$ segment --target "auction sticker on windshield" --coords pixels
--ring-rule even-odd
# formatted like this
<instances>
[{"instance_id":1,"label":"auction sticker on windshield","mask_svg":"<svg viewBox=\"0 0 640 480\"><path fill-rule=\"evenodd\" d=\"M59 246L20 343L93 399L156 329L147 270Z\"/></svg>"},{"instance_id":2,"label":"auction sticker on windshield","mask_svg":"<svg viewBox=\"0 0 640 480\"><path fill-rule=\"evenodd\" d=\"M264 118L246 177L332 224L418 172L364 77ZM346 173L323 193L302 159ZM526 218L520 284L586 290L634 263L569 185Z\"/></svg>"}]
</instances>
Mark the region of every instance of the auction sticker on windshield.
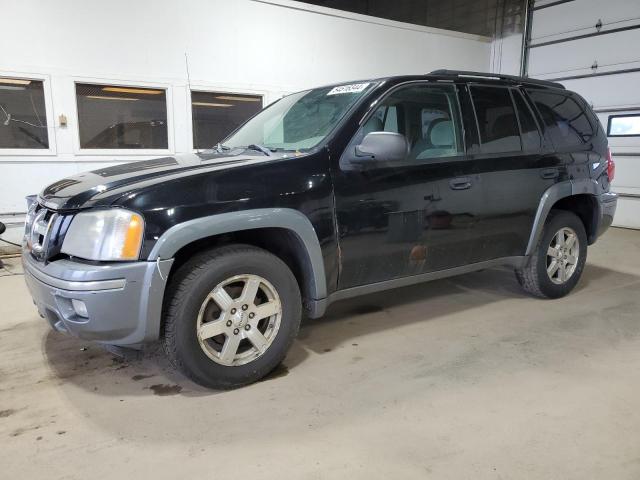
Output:
<instances>
[{"instance_id":1,"label":"auction sticker on windshield","mask_svg":"<svg viewBox=\"0 0 640 480\"><path fill-rule=\"evenodd\" d=\"M344 85L335 87L326 94L331 95L351 93L358 93L363 91L370 83L358 83L356 84Z\"/></svg>"}]
</instances>

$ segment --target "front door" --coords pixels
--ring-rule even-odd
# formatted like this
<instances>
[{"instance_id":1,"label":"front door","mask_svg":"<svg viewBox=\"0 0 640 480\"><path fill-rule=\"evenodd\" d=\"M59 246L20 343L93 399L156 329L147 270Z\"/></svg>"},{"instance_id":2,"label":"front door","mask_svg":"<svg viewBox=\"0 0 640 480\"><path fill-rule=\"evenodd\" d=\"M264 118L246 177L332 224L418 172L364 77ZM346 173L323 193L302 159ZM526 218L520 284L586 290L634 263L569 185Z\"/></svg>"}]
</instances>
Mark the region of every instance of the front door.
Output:
<instances>
[{"instance_id":1,"label":"front door","mask_svg":"<svg viewBox=\"0 0 640 480\"><path fill-rule=\"evenodd\" d=\"M338 284L341 289L459 266L467 263L471 252L470 238L475 219L468 212L477 199L472 163L465 157L457 88L454 84L415 82L396 88L385 96L365 120L335 166L334 178L341 267ZM409 149L404 160L383 166L352 163L356 155L356 148L367 134L378 131L400 133L407 138Z\"/></svg>"}]
</instances>

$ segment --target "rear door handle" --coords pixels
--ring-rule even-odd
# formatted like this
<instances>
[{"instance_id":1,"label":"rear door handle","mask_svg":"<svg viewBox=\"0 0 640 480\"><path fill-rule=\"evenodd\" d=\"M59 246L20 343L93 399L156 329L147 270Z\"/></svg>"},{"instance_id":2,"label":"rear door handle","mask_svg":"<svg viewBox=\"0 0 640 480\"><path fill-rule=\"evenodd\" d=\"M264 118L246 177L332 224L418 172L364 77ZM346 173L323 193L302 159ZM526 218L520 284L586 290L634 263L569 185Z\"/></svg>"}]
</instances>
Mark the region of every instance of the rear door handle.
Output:
<instances>
[{"instance_id":1,"label":"rear door handle","mask_svg":"<svg viewBox=\"0 0 640 480\"><path fill-rule=\"evenodd\" d=\"M449 181L450 188L454 190L460 190L469 189L472 185L472 179L468 177L459 177L453 179Z\"/></svg>"},{"instance_id":2,"label":"rear door handle","mask_svg":"<svg viewBox=\"0 0 640 480\"><path fill-rule=\"evenodd\" d=\"M554 168L548 168L550 169L545 169L540 172L540 176L544 179L551 179L559 177L559 173L558 169Z\"/></svg>"}]
</instances>

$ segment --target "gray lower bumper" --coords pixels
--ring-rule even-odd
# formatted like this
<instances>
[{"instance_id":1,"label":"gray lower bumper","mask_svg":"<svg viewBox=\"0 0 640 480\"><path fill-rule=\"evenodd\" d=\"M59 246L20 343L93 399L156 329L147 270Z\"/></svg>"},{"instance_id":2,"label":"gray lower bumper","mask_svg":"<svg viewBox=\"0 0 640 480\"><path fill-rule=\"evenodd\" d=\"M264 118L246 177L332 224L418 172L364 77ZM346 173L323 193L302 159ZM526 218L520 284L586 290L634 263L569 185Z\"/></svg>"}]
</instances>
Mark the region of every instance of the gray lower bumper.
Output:
<instances>
[{"instance_id":1,"label":"gray lower bumper","mask_svg":"<svg viewBox=\"0 0 640 480\"><path fill-rule=\"evenodd\" d=\"M24 252L22 257L27 285L41 315L47 319L53 328L81 338L115 345L132 346L157 339L160 331L162 304L166 281L173 259L150 263L145 261L94 265L65 260L56 261L45 265L34 260L28 252ZM83 301L86 306L88 318L80 316L74 311L72 299Z\"/></svg>"},{"instance_id":2,"label":"gray lower bumper","mask_svg":"<svg viewBox=\"0 0 640 480\"><path fill-rule=\"evenodd\" d=\"M598 196L599 210L599 221L595 236L596 238L603 234L611 225L616 211L618 195L611 192L607 192Z\"/></svg>"}]
</instances>

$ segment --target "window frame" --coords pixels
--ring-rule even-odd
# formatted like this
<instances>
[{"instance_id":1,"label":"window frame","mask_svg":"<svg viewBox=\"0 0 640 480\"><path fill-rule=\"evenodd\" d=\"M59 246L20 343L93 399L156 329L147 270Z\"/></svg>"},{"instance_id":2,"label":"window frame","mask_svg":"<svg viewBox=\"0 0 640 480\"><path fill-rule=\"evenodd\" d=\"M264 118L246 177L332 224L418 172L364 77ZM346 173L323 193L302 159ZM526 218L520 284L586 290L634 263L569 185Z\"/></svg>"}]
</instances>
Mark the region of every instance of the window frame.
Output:
<instances>
[{"instance_id":1,"label":"window frame","mask_svg":"<svg viewBox=\"0 0 640 480\"><path fill-rule=\"evenodd\" d=\"M72 93L74 101L74 108L72 114L72 120L75 127L74 143L73 146L75 155L84 157L93 156L128 156L143 157L167 155L175 154L175 139L173 109L173 104L172 85L168 83L122 80L89 78L85 77L71 77L71 83ZM167 149L96 149L82 148L80 141L80 132L77 89L77 84L90 84L94 85L133 88L149 88L165 91L165 103L167 122Z\"/></svg>"},{"instance_id":2,"label":"window frame","mask_svg":"<svg viewBox=\"0 0 640 480\"><path fill-rule=\"evenodd\" d=\"M216 86L211 84L203 84L200 83L196 84L186 85L186 106L188 123L187 130L187 134L189 139L188 143L193 154L203 150L196 148L194 144L193 125L192 92L213 93L218 93L234 95L240 95L257 96L261 97L261 110L273 102L266 103L269 92L265 90L243 89ZM229 134L230 136L247 122L251 117L247 119Z\"/></svg>"},{"instance_id":3,"label":"window frame","mask_svg":"<svg viewBox=\"0 0 640 480\"><path fill-rule=\"evenodd\" d=\"M473 115L477 130L478 150L475 155L487 155L491 156L504 155L512 155L528 153L524 151L520 121L511 90L512 87L508 85L497 85L472 82L467 83L469 99L473 110ZM488 152L483 150L483 144L476 108L472 91L472 87L499 88L507 90L513 110L514 116L516 118L518 135L520 146L520 150L512 150L501 152Z\"/></svg>"},{"instance_id":4,"label":"window frame","mask_svg":"<svg viewBox=\"0 0 640 480\"><path fill-rule=\"evenodd\" d=\"M433 160L442 159L446 161L455 161L464 160L467 156L467 134L464 122L464 117L462 109L461 93L460 88L465 84L453 81L445 81L425 79L426 80L411 80L394 85L371 101L370 107L358 122L358 128L347 144L347 146L351 144L371 116L372 117L379 107L381 103L398 90L409 87L416 86L438 87L444 85L449 85L453 87L457 102L457 113L459 121L459 129L461 136L460 140L462 149L457 155L437 157L430 158L431 161L421 161L409 167L438 163ZM342 166L342 158L345 152L343 152L340 158L340 162Z\"/></svg>"},{"instance_id":5,"label":"window frame","mask_svg":"<svg viewBox=\"0 0 640 480\"><path fill-rule=\"evenodd\" d=\"M606 136L612 138L627 138L640 137L640 133L636 134L623 135L615 134L610 134L612 119L616 118L625 117L636 117L640 118L640 112L636 113L626 114L615 114L607 116L607 125Z\"/></svg>"},{"instance_id":6,"label":"window frame","mask_svg":"<svg viewBox=\"0 0 640 480\"><path fill-rule=\"evenodd\" d=\"M47 132L49 148L4 148L0 147L0 157L9 156L36 156L40 157L45 156L57 156L56 132L55 119L51 90L51 79L49 75L43 74L20 72L0 70L0 77L27 80L40 81L43 85L43 89L45 108L45 116L47 123Z\"/></svg>"},{"instance_id":7,"label":"window frame","mask_svg":"<svg viewBox=\"0 0 640 480\"><path fill-rule=\"evenodd\" d=\"M521 150L523 154L530 154L542 151L545 147L545 137L535 111L533 110L534 106L532 106L522 90L517 87L510 87L510 92L516 115L521 141ZM523 139L522 125L515 99L515 94L519 94L531 116L538 132L540 139L540 144L536 149L526 150Z\"/></svg>"}]
</instances>

